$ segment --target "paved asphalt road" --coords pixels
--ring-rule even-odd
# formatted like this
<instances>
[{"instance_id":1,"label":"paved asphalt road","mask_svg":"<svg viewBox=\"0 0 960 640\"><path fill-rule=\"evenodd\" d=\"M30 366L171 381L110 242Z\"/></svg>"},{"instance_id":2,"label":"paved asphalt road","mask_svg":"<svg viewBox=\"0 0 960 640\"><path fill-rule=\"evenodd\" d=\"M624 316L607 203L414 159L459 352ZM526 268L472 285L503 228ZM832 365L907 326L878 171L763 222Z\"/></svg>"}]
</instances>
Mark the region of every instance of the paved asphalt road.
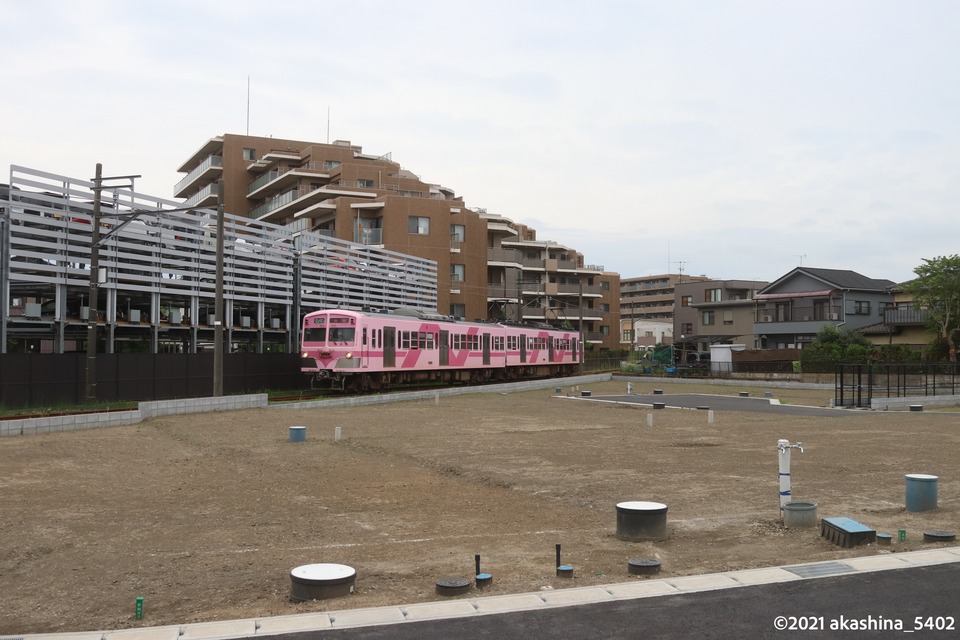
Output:
<instances>
[{"instance_id":1,"label":"paved asphalt road","mask_svg":"<svg viewBox=\"0 0 960 640\"><path fill-rule=\"evenodd\" d=\"M284 640L424 640L471 639L523 640L668 639L839 638L960 638L960 562L946 564L853 574L694 593L671 595L533 611L336 630L327 630L275 636ZM777 616L784 616L785 623L806 629L776 630ZM904 630L875 630L885 625L893 628L899 619ZM874 625L873 630L851 629L852 625ZM931 629L921 626L929 622Z\"/></svg>"},{"instance_id":2,"label":"paved asphalt road","mask_svg":"<svg viewBox=\"0 0 960 640\"><path fill-rule=\"evenodd\" d=\"M763 412L786 415L823 416L837 417L851 414L854 410L776 404L766 398L736 397L716 395L692 394L650 394L648 395L632 395L598 396L578 399L590 401L600 401L650 405L662 402L669 408L677 408L696 409L700 406L715 410Z\"/></svg>"}]
</instances>

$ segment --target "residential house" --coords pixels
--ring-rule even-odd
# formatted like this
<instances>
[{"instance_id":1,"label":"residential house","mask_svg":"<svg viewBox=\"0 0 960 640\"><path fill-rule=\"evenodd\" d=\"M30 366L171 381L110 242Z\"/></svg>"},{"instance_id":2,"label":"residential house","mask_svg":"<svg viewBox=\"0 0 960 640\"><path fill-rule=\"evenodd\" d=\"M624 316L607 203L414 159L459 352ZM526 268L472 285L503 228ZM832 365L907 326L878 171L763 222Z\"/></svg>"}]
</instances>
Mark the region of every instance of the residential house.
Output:
<instances>
[{"instance_id":1,"label":"residential house","mask_svg":"<svg viewBox=\"0 0 960 640\"><path fill-rule=\"evenodd\" d=\"M801 349L813 340L822 327L829 325L851 329L861 329L882 322L884 310L895 301L891 288L896 284L889 280L871 278L850 270L797 267L754 294L755 308L754 333L758 336L759 347L764 349L785 348Z\"/></svg>"},{"instance_id":2,"label":"residential house","mask_svg":"<svg viewBox=\"0 0 960 640\"><path fill-rule=\"evenodd\" d=\"M741 280L705 280L701 281L678 283L675 288L676 299L674 321L675 346L684 351L709 352L711 344L743 344L755 349L757 342L754 332L754 297L757 292L767 286L769 282Z\"/></svg>"}]
</instances>

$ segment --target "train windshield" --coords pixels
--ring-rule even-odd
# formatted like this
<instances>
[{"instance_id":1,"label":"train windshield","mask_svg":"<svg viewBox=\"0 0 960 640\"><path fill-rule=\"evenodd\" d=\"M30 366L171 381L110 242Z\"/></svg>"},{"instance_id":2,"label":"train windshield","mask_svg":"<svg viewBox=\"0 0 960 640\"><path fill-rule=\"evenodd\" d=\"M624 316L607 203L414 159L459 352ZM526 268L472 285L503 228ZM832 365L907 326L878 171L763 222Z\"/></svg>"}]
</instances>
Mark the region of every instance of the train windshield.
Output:
<instances>
[{"instance_id":1,"label":"train windshield","mask_svg":"<svg viewBox=\"0 0 960 640\"><path fill-rule=\"evenodd\" d=\"M326 327L320 327L318 328L307 328L304 332L303 341L311 343L316 342L321 343L326 341Z\"/></svg>"},{"instance_id":2,"label":"train windshield","mask_svg":"<svg viewBox=\"0 0 960 640\"><path fill-rule=\"evenodd\" d=\"M331 327L329 331L329 342L343 342L352 343L355 339L355 329L352 327Z\"/></svg>"}]
</instances>

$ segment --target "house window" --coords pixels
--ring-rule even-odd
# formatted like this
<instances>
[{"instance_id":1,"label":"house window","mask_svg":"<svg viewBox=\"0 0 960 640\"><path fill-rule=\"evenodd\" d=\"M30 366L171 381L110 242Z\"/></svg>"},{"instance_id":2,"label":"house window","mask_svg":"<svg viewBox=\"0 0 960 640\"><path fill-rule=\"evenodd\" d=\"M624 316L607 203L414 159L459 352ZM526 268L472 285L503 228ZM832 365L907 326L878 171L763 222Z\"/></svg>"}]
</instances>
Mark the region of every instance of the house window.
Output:
<instances>
[{"instance_id":1,"label":"house window","mask_svg":"<svg viewBox=\"0 0 960 640\"><path fill-rule=\"evenodd\" d=\"M609 282L605 281L600 282L600 287L602 291L609 291L610 287L610 286Z\"/></svg>"},{"instance_id":2,"label":"house window","mask_svg":"<svg viewBox=\"0 0 960 640\"><path fill-rule=\"evenodd\" d=\"M715 311L711 310L706 310L702 312L702 324L706 326L711 326L715 324Z\"/></svg>"},{"instance_id":3,"label":"house window","mask_svg":"<svg viewBox=\"0 0 960 640\"><path fill-rule=\"evenodd\" d=\"M691 295L686 295L681 297L681 306L684 307L688 307L692 304L693 296Z\"/></svg>"},{"instance_id":4,"label":"house window","mask_svg":"<svg viewBox=\"0 0 960 640\"><path fill-rule=\"evenodd\" d=\"M256 156L256 150L252 148L243 148L243 159L246 161L256 161L257 157Z\"/></svg>"},{"instance_id":5,"label":"house window","mask_svg":"<svg viewBox=\"0 0 960 640\"><path fill-rule=\"evenodd\" d=\"M854 314L860 314L869 315L871 311L871 305L869 301L854 301Z\"/></svg>"},{"instance_id":6,"label":"house window","mask_svg":"<svg viewBox=\"0 0 960 640\"><path fill-rule=\"evenodd\" d=\"M365 188L374 189L374 181L367 179L358 179L357 184L358 187Z\"/></svg>"},{"instance_id":7,"label":"house window","mask_svg":"<svg viewBox=\"0 0 960 640\"><path fill-rule=\"evenodd\" d=\"M717 302L721 301L722 297L722 290L718 288L713 289L707 289L705 292L705 301L710 302Z\"/></svg>"},{"instance_id":8,"label":"house window","mask_svg":"<svg viewBox=\"0 0 960 640\"><path fill-rule=\"evenodd\" d=\"M426 217L410 216L408 219L408 231L410 234L421 235L429 235L429 225L430 219Z\"/></svg>"}]
</instances>

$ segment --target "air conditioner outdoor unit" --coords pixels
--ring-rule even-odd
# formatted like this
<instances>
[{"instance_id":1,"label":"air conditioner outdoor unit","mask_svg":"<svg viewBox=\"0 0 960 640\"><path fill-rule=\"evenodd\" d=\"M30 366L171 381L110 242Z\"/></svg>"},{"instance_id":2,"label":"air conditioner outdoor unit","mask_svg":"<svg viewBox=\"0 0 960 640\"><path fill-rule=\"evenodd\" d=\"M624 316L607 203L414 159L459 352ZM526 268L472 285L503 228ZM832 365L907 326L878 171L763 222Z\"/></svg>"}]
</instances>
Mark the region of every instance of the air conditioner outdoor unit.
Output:
<instances>
[{"instance_id":1,"label":"air conditioner outdoor unit","mask_svg":"<svg viewBox=\"0 0 960 640\"><path fill-rule=\"evenodd\" d=\"M763 322L772 322L772 316L768 315L764 315L763 318Z\"/></svg>"},{"instance_id":2,"label":"air conditioner outdoor unit","mask_svg":"<svg viewBox=\"0 0 960 640\"><path fill-rule=\"evenodd\" d=\"M837 313L833 313L829 314L829 320L834 321L836 321L840 319L839 314Z\"/></svg>"},{"instance_id":3,"label":"air conditioner outdoor unit","mask_svg":"<svg viewBox=\"0 0 960 640\"><path fill-rule=\"evenodd\" d=\"M251 325L251 318L247 316L243 316L240 318L241 322L241 327L244 328L249 328Z\"/></svg>"}]
</instances>

